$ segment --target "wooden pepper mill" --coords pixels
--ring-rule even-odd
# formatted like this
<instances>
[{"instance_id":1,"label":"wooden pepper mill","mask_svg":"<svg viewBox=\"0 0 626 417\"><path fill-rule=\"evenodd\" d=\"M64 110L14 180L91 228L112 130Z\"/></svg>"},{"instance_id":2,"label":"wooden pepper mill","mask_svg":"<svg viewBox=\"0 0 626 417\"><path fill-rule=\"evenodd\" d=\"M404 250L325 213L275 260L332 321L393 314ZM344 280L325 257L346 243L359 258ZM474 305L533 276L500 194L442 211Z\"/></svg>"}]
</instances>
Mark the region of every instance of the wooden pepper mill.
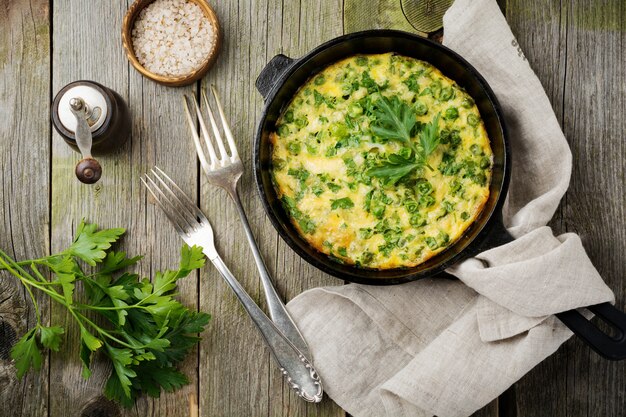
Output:
<instances>
[{"instance_id":1,"label":"wooden pepper mill","mask_svg":"<svg viewBox=\"0 0 626 417\"><path fill-rule=\"evenodd\" d=\"M100 155L115 150L125 143L131 132L130 112L124 100L114 91L95 82L82 80L71 83L62 88L54 98L51 111L51 116L55 129L74 150L81 153L82 158L76 166L75 172L78 179L83 183L92 184L98 181L102 174L102 167L97 160L93 158L92 154Z\"/></svg>"}]
</instances>

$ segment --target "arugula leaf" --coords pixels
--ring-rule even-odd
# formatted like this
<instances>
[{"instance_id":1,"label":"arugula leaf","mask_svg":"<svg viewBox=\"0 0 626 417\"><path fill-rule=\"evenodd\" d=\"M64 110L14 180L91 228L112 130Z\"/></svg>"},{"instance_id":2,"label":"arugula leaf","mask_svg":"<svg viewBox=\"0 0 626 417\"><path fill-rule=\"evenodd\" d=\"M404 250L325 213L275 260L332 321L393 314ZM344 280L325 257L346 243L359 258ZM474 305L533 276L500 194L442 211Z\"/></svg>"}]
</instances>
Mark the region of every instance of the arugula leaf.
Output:
<instances>
[{"instance_id":1,"label":"arugula leaf","mask_svg":"<svg viewBox=\"0 0 626 417\"><path fill-rule=\"evenodd\" d=\"M59 326L49 326L51 327L40 326L40 338L41 344L45 347L54 351L58 351L60 347L61 341L61 335L65 333L64 329Z\"/></svg>"},{"instance_id":2,"label":"arugula leaf","mask_svg":"<svg viewBox=\"0 0 626 417\"><path fill-rule=\"evenodd\" d=\"M42 357L38 344L37 346L36 334L37 326L26 333L13 347L10 354L12 359L15 361L15 366L17 370L17 377L21 379L24 375L31 367L36 370L41 369L42 361Z\"/></svg>"},{"instance_id":3,"label":"arugula leaf","mask_svg":"<svg viewBox=\"0 0 626 417\"><path fill-rule=\"evenodd\" d=\"M83 219L77 229L77 235L73 243L64 253L78 257L90 265L95 266L96 262L100 261L106 257L106 249L110 248L112 243L116 242L126 231L122 228L116 228L97 231L97 224L87 224Z\"/></svg>"}]
</instances>

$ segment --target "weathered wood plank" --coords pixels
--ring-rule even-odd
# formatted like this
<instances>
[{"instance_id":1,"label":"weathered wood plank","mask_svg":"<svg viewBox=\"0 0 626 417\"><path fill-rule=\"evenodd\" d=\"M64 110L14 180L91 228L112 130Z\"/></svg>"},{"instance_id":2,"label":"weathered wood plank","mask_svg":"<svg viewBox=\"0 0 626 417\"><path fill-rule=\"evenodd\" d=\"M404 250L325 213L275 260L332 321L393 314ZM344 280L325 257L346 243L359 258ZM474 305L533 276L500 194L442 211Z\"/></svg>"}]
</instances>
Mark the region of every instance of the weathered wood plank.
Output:
<instances>
[{"instance_id":1,"label":"weathered wood plank","mask_svg":"<svg viewBox=\"0 0 626 417\"><path fill-rule=\"evenodd\" d=\"M132 254L146 254L139 269L143 276L149 276L155 271L177 265L182 242L163 214L149 202L138 176L156 163L174 177L179 185L193 196L196 189L197 175L192 145L184 135L184 124L180 100L183 92L193 92L193 88L173 89L163 87L141 77L128 63L124 55L120 37L122 21L130 1L104 2L86 2L78 0L59 0L54 2L53 22L55 47L53 51L53 91L57 91L68 82L80 79L97 81L115 90L129 103L133 122L133 134L128 143L115 153L99 158L103 168L103 178L94 187L81 184L74 178L73 167L79 157L55 134L53 138L52 231L52 251L64 248L70 241L77 223L84 217L105 227L126 227L128 232L122 248ZM64 352L52 358L50 407L51 415L65 415L68 409L77 414L114 416L123 415L188 416L187 394L197 392L197 354L192 354L181 368L190 378L191 384L174 394L163 394L160 399L142 398L132 410L120 410L117 405L103 401L101 391L110 370L96 360L92 377L87 381L81 379L77 348L77 331L70 324ZM188 305L197 306L197 277L190 277L180 284L180 298ZM53 319L64 324L72 323L62 310L53 307Z\"/></svg>"},{"instance_id":2,"label":"weathered wood plank","mask_svg":"<svg viewBox=\"0 0 626 417\"><path fill-rule=\"evenodd\" d=\"M625 126L624 118L612 116L623 113L626 101L624 88L626 76L623 47L626 36L626 11L621 1L605 1L587 6L582 2L535 2L506 0L507 18L522 48L546 89L572 149L574 164L571 186L552 225L556 232L572 231L580 234L591 259L613 290L622 309L626 295L623 278L626 267L624 260L626 217L624 210L624 158L626 154L622 136ZM538 366L516 385L516 412L518 416L549 415L553 416L622 415L626 404L624 394L626 381L624 364L606 361L590 351L583 343L574 338L566 343L558 352Z\"/></svg>"},{"instance_id":3,"label":"weathered wood plank","mask_svg":"<svg viewBox=\"0 0 626 417\"><path fill-rule=\"evenodd\" d=\"M240 193L254 233L258 238L260 249L281 295L287 300L311 287L338 283L304 262L280 240L264 213L253 183L251 143L262 107L262 100L253 85L263 66L276 54L283 53L297 57L316 45L341 33L341 4L337 1L330 2L316 1L302 3L276 0L246 2L242 1L214 2L223 28L225 42L217 64L204 81L205 85L213 82L220 91L246 170L240 185ZM320 405L310 405L296 398L286 385L257 332L229 289L214 269L210 267L201 274L201 308L214 314L213 323L202 344L200 358L200 410L202 416L261 416L344 415L328 398ZM266 306L257 272L233 205L224 192L210 185L202 178L202 206L214 225L218 247L233 272L260 305Z\"/></svg>"},{"instance_id":4,"label":"weathered wood plank","mask_svg":"<svg viewBox=\"0 0 626 417\"><path fill-rule=\"evenodd\" d=\"M16 259L38 258L49 251L49 162L50 134L48 114L50 60L49 55L50 37L49 14L47 2L42 0L18 0L0 5L0 112L2 119L0 126L0 206L2 230L0 234L0 248ZM19 416L48 416L48 355L44 355L44 362L40 372L29 372L21 381L17 380L15 368L9 356L10 347L37 321L30 298L21 286L5 271L0 276L0 415L8 417ZM49 321L49 305L46 299L35 292L44 325Z\"/></svg>"},{"instance_id":5,"label":"weathered wood plank","mask_svg":"<svg viewBox=\"0 0 626 417\"><path fill-rule=\"evenodd\" d=\"M564 107L564 132L570 139L574 161L572 182L564 204L564 220L567 230L579 233L593 263L616 295L618 308L626 309L626 199L626 146L624 140L626 121L623 116L626 109L626 6L622 0L591 2L571 2L566 19L567 27L567 68ZM584 409L587 415L622 416L626 407L626 362L607 362L577 341L577 357L568 363L568 375L578 375L577 379L569 378L567 388L568 415L581 415ZM585 393L584 407L576 411L579 399L573 396L577 393Z\"/></svg>"}]
</instances>

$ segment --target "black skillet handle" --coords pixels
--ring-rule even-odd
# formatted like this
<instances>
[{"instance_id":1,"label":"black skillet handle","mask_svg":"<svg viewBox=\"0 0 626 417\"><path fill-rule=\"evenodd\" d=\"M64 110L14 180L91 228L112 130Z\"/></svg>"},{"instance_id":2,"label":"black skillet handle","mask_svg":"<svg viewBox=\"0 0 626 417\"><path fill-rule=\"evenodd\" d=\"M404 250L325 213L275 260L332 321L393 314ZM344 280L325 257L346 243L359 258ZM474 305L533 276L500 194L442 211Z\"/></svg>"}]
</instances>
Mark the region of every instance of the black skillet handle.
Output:
<instances>
[{"instance_id":1,"label":"black skillet handle","mask_svg":"<svg viewBox=\"0 0 626 417\"><path fill-rule=\"evenodd\" d=\"M266 99L268 94L283 73L293 64L295 60L282 54L279 54L274 56L263 69L256 80L255 85L260 94Z\"/></svg>"},{"instance_id":2,"label":"black skillet handle","mask_svg":"<svg viewBox=\"0 0 626 417\"><path fill-rule=\"evenodd\" d=\"M622 360L626 359L626 314L609 303L603 303L597 305L586 307L598 317L613 328L614 332L612 336L606 333L601 330L576 310L571 310L556 314L557 318L561 321L580 338L599 354L604 357L611 360Z\"/></svg>"},{"instance_id":3,"label":"black skillet handle","mask_svg":"<svg viewBox=\"0 0 626 417\"><path fill-rule=\"evenodd\" d=\"M626 359L626 314L609 303L604 303L586 307L598 317L613 328L613 335L607 334L576 310L570 310L556 314L557 318L595 351L602 356L611 360L621 360ZM515 239L507 232L501 217L496 219L491 230L480 247L481 252L510 242Z\"/></svg>"}]
</instances>

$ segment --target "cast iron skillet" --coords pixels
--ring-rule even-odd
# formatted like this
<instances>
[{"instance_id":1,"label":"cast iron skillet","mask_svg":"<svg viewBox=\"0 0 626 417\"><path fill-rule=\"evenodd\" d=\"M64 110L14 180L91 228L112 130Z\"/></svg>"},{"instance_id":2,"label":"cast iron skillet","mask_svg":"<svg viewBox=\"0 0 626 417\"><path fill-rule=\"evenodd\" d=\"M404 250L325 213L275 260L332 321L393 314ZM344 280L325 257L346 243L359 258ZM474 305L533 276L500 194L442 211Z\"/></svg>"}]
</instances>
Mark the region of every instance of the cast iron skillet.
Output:
<instances>
[{"instance_id":1,"label":"cast iron skillet","mask_svg":"<svg viewBox=\"0 0 626 417\"><path fill-rule=\"evenodd\" d=\"M265 99L265 106L255 139L254 150L255 178L264 207L274 227L291 248L307 261L322 270L341 279L362 284L379 285L398 284L443 273L446 268L461 260L513 240L503 225L502 209L508 188L510 173L510 151L507 140L507 133L499 104L493 92L481 75L466 61L453 51L439 44L412 34L390 30L371 30L338 37L319 46L300 59L293 59L283 55L276 55L264 68L256 81L256 87ZM481 214L458 240L448 248L422 264L412 268L385 270L369 270L335 262L309 245L296 231L276 195L271 179L270 167L271 157L270 133L275 130L275 123L283 109L301 86L313 75L340 59L358 54L370 54L394 52L426 61L432 64L465 89L476 102L490 139L494 160L489 198ZM626 358L626 315L608 303L588 307L595 314L614 327L616 336L608 336L575 310L557 314L558 318L599 353L607 358L617 360Z\"/></svg>"}]
</instances>

